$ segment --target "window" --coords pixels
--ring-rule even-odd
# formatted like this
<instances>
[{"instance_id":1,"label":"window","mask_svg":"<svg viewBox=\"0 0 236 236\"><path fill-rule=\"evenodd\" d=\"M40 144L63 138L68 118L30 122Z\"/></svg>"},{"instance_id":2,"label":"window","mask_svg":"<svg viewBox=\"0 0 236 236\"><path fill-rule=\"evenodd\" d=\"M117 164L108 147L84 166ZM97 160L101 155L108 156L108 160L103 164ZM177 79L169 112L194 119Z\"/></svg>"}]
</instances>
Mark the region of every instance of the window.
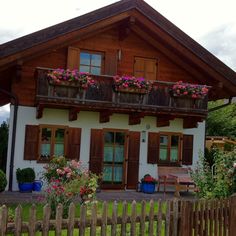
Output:
<instances>
[{"instance_id":1,"label":"window","mask_svg":"<svg viewBox=\"0 0 236 236\"><path fill-rule=\"evenodd\" d=\"M48 161L51 157L65 155L66 151L66 137L67 127L63 126L50 126L42 125L40 126L39 151L39 161Z\"/></svg>"},{"instance_id":2,"label":"window","mask_svg":"<svg viewBox=\"0 0 236 236\"><path fill-rule=\"evenodd\" d=\"M102 53L90 52L81 51L80 54L80 62L79 69L80 67L80 72L87 72L96 75L101 75L103 72L103 55Z\"/></svg>"},{"instance_id":3,"label":"window","mask_svg":"<svg viewBox=\"0 0 236 236\"><path fill-rule=\"evenodd\" d=\"M147 80L157 80L157 61L156 59L144 58L139 57L135 57L134 64L134 76L137 77L142 77L146 79Z\"/></svg>"},{"instance_id":4,"label":"window","mask_svg":"<svg viewBox=\"0 0 236 236\"><path fill-rule=\"evenodd\" d=\"M164 163L175 164L179 163L180 157L181 147L180 143L181 145L180 139L181 141L181 135L176 133L160 133L159 140L159 158L158 163Z\"/></svg>"}]
</instances>

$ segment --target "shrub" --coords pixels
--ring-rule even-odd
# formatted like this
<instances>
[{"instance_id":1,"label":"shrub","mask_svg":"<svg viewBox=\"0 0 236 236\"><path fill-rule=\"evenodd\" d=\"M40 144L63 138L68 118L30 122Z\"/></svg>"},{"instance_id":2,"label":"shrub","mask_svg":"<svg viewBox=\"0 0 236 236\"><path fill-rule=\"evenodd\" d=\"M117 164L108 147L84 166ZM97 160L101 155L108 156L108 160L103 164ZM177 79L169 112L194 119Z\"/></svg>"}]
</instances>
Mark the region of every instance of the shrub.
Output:
<instances>
[{"instance_id":1,"label":"shrub","mask_svg":"<svg viewBox=\"0 0 236 236\"><path fill-rule=\"evenodd\" d=\"M30 183L34 182L35 178L35 172L33 168L25 168L21 169L19 167L16 171L16 176L18 183Z\"/></svg>"},{"instance_id":2,"label":"shrub","mask_svg":"<svg viewBox=\"0 0 236 236\"><path fill-rule=\"evenodd\" d=\"M5 173L1 170L0 171L0 192L4 191L7 185L7 181Z\"/></svg>"},{"instance_id":3,"label":"shrub","mask_svg":"<svg viewBox=\"0 0 236 236\"><path fill-rule=\"evenodd\" d=\"M52 159L50 163L44 167L46 171L42 174L48 185L47 189L45 190L46 194L46 199L51 207L51 217L54 218L56 213L56 207L60 202L63 206L63 214L65 218L68 214L69 204L75 199L73 198L80 196L82 200L82 203L87 203L95 200L95 196L97 185L98 176L90 172L86 169L82 167L81 163L74 160L70 161L66 161L65 157L57 157Z\"/></svg>"},{"instance_id":4,"label":"shrub","mask_svg":"<svg viewBox=\"0 0 236 236\"><path fill-rule=\"evenodd\" d=\"M224 198L229 196L236 191L236 150L226 153L215 149L214 158L214 167L210 168L205 158L201 154L196 168L192 171L192 177L197 186L199 190L198 195L203 198Z\"/></svg>"}]
</instances>

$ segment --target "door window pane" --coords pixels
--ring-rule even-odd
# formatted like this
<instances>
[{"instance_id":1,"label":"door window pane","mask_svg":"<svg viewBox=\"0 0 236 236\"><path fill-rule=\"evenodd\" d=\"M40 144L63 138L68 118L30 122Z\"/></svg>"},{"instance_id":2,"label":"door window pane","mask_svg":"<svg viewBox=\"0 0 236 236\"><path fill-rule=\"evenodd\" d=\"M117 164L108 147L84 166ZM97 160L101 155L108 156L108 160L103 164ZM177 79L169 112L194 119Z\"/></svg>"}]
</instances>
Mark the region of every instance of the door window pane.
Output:
<instances>
[{"instance_id":1,"label":"door window pane","mask_svg":"<svg viewBox=\"0 0 236 236\"><path fill-rule=\"evenodd\" d=\"M116 135L115 140L116 144L124 145L125 139L125 134L121 132L117 132Z\"/></svg>"},{"instance_id":2,"label":"door window pane","mask_svg":"<svg viewBox=\"0 0 236 236\"><path fill-rule=\"evenodd\" d=\"M103 169L103 181L107 182L111 182L112 180L112 166L105 165Z\"/></svg>"},{"instance_id":3,"label":"door window pane","mask_svg":"<svg viewBox=\"0 0 236 236\"><path fill-rule=\"evenodd\" d=\"M90 73L90 67L88 66L82 66L81 64L80 68L80 72L83 72Z\"/></svg>"},{"instance_id":4,"label":"door window pane","mask_svg":"<svg viewBox=\"0 0 236 236\"><path fill-rule=\"evenodd\" d=\"M104 162L112 162L113 160L113 146L104 146Z\"/></svg>"},{"instance_id":5,"label":"door window pane","mask_svg":"<svg viewBox=\"0 0 236 236\"><path fill-rule=\"evenodd\" d=\"M101 73L101 68L97 67L92 67L91 65L91 69L90 73L96 75L100 75Z\"/></svg>"},{"instance_id":6,"label":"door window pane","mask_svg":"<svg viewBox=\"0 0 236 236\"><path fill-rule=\"evenodd\" d=\"M115 151L115 160L113 160L117 163L122 163L124 159L124 146L116 146Z\"/></svg>"},{"instance_id":7,"label":"door window pane","mask_svg":"<svg viewBox=\"0 0 236 236\"><path fill-rule=\"evenodd\" d=\"M122 183L123 173L123 167L121 166L115 166L114 169L114 182L118 182Z\"/></svg>"},{"instance_id":8,"label":"door window pane","mask_svg":"<svg viewBox=\"0 0 236 236\"><path fill-rule=\"evenodd\" d=\"M41 159L45 159L43 160L50 158L51 154L51 146L52 130L49 128L44 128L42 129L41 142L41 148L40 152L41 151L40 155Z\"/></svg>"},{"instance_id":9,"label":"door window pane","mask_svg":"<svg viewBox=\"0 0 236 236\"><path fill-rule=\"evenodd\" d=\"M114 132L106 132L105 135L105 144L113 144L114 142Z\"/></svg>"}]
</instances>

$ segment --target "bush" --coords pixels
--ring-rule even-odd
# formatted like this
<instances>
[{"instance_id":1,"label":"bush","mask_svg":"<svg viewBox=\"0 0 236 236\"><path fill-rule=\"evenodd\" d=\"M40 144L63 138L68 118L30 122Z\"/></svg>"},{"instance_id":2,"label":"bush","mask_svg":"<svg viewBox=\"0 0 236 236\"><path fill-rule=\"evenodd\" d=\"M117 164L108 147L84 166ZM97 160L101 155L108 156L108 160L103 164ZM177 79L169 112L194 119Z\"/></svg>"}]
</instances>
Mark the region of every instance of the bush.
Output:
<instances>
[{"instance_id":1,"label":"bush","mask_svg":"<svg viewBox=\"0 0 236 236\"><path fill-rule=\"evenodd\" d=\"M63 214L65 218L68 214L69 204L72 202L74 198L80 196L82 200L82 203L86 203L91 202L95 200L95 196L97 185L98 176L90 172L86 169L82 167L81 163L74 160L70 161L66 161L65 157L56 157L51 160L49 164L44 167L45 169L43 176L46 181L48 185L46 192L46 199L51 207L51 217L54 218L56 213L56 207L60 202L63 206Z\"/></svg>"},{"instance_id":2,"label":"bush","mask_svg":"<svg viewBox=\"0 0 236 236\"><path fill-rule=\"evenodd\" d=\"M35 181L35 172L33 168L26 168L20 169L19 167L16 171L16 176L18 183L31 183Z\"/></svg>"},{"instance_id":3,"label":"bush","mask_svg":"<svg viewBox=\"0 0 236 236\"><path fill-rule=\"evenodd\" d=\"M236 150L230 152L226 152L215 150L214 157L214 167L210 168L208 163L202 154L199 158L199 162L196 167L192 172L192 177L197 186L199 191L198 196L202 198L224 198L229 196L236 191Z\"/></svg>"},{"instance_id":4,"label":"bush","mask_svg":"<svg viewBox=\"0 0 236 236\"><path fill-rule=\"evenodd\" d=\"M4 191L7 185L7 181L5 173L1 170L0 171L0 192Z\"/></svg>"}]
</instances>

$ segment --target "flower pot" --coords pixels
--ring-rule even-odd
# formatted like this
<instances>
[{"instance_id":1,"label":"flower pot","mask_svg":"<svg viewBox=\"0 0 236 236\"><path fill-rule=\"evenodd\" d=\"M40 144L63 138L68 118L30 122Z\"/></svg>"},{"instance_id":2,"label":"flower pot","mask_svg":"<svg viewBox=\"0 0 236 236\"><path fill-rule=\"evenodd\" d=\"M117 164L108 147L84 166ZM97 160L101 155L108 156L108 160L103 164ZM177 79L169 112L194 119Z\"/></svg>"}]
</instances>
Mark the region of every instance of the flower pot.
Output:
<instances>
[{"instance_id":1,"label":"flower pot","mask_svg":"<svg viewBox=\"0 0 236 236\"><path fill-rule=\"evenodd\" d=\"M117 92L128 93L142 94L146 94L149 92L145 89L133 88L117 88L116 90Z\"/></svg>"},{"instance_id":2,"label":"flower pot","mask_svg":"<svg viewBox=\"0 0 236 236\"><path fill-rule=\"evenodd\" d=\"M141 188L144 193L154 193L155 189L155 183L148 183L144 182L143 184L142 182L142 187Z\"/></svg>"},{"instance_id":3,"label":"flower pot","mask_svg":"<svg viewBox=\"0 0 236 236\"><path fill-rule=\"evenodd\" d=\"M33 188L33 183L29 183L25 182L26 183L18 183L18 185L20 192L32 192Z\"/></svg>"},{"instance_id":4,"label":"flower pot","mask_svg":"<svg viewBox=\"0 0 236 236\"><path fill-rule=\"evenodd\" d=\"M42 188L43 182L40 180L35 180L33 184L33 191L40 192Z\"/></svg>"}]
</instances>

